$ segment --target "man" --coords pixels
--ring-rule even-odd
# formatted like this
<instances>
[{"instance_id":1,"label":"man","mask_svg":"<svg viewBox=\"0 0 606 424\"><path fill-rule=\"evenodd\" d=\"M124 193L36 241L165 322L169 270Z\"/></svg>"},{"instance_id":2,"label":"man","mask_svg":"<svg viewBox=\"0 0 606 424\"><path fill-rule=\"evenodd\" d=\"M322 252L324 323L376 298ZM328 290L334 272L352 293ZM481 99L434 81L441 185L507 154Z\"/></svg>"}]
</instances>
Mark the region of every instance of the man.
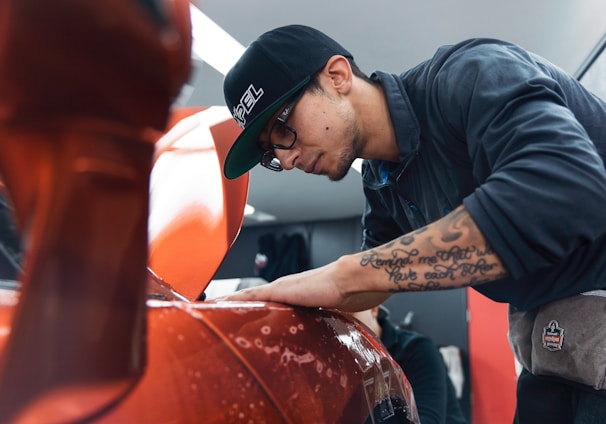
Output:
<instances>
[{"instance_id":1,"label":"man","mask_svg":"<svg viewBox=\"0 0 606 424\"><path fill-rule=\"evenodd\" d=\"M295 25L270 30L252 43L224 79L225 102L243 129L225 160L224 173L234 179L259 163L273 170L297 168L337 180L343 177L356 157L365 158L362 174L367 203L363 218L363 252L345 256L320 268L281 278L270 284L240 292L229 299L278 301L298 305L358 311L378 305L394 292L437 290L470 286L496 301L509 303L514 324L510 334L516 357L526 366L518 383L517 421L524 423L549 422L591 422L591 414L606 416L606 402L602 361L606 336L603 316L582 321L576 302L597 302L594 310L606 311L602 289L606 288L606 171L606 104L555 66L511 43L479 38L440 48L432 58L398 76L378 71L367 78L356 66L352 55L334 40L312 28ZM557 310L547 322L537 320L553 304ZM573 318L572 327L585 329L570 333L561 322ZM583 360L570 349L582 346ZM532 363L536 351L542 354L540 363Z\"/></svg>"},{"instance_id":2,"label":"man","mask_svg":"<svg viewBox=\"0 0 606 424\"><path fill-rule=\"evenodd\" d=\"M382 305L351 314L362 322L374 332L394 359L400 365L412 387L420 421L424 424L438 423L453 424L467 423L457 399L453 384L448 374L440 352L431 339L417 332L397 327L389 321L389 309Z\"/></svg>"}]
</instances>

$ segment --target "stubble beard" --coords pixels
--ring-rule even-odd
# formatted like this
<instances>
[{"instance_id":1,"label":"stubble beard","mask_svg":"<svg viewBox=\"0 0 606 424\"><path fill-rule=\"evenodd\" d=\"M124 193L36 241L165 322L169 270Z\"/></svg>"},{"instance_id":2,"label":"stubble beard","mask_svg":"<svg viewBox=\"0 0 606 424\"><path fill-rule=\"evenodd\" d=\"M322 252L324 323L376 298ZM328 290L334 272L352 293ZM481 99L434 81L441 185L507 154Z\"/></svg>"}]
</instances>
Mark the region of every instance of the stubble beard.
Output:
<instances>
[{"instance_id":1,"label":"stubble beard","mask_svg":"<svg viewBox=\"0 0 606 424\"><path fill-rule=\"evenodd\" d=\"M335 172L327 177L332 181L339 181L343 179L347 174L351 168L351 164L352 165L357 156L353 148L351 148L341 154L338 160Z\"/></svg>"},{"instance_id":2,"label":"stubble beard","mask_svg":"<svg viewBox=\"0 0 606 424\"><path fill-rule=\"evenodd\" d=\"M328 177L331 181L340 181L345 177L351 168L351 166L357 157L358 157L360 141L361 138L359 129L352 115L342 115L345 122L347 122L347 129L346 133L351 135L350 140L351 140L350 144L346 150L340 153L334 173L329 174Z\"/></svg>"}]
</instances>

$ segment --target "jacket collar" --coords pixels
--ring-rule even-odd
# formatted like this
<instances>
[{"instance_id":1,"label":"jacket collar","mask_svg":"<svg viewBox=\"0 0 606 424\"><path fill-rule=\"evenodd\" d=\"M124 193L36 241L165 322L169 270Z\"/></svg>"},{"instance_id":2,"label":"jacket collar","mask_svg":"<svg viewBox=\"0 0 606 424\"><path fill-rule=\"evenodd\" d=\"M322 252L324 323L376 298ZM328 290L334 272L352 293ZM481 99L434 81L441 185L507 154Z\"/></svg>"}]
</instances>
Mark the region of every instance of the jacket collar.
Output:
<instances>
[{"instance_id":1,"label":"jacket collar","mask_svg":"<svg viewBox=\"0 0 606 424\"><path fill-rule=\"evenodd\" d=\"M405 89L402 80L395 75L386 73L381 71L375 71L370 78L375 81L381 84L385 94L392 123L393 123L399 154L400 169L404 169L414 157L419 149L420 139L420 127Z\"/></svg>"}]
</instances>

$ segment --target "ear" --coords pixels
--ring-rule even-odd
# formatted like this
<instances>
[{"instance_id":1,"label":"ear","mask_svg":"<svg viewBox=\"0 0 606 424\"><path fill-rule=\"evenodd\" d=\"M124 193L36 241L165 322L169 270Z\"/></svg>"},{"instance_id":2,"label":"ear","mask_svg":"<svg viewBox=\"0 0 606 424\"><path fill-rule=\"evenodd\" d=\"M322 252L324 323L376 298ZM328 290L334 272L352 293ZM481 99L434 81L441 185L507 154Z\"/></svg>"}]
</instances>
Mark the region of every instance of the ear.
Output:
<instances>
[{"instance_id":1,"label":"ear","mask_svg":"<svg viewBox=\"0 0 606 424\"><path fill-rule=\"evenodd\" d=\"M330 80L333 86L339 93L344 94L348 93L352 85L353 74L348 59L340 55L335 55L330 58L324 68L324 72Z\"/></svg>"}]
</instances>

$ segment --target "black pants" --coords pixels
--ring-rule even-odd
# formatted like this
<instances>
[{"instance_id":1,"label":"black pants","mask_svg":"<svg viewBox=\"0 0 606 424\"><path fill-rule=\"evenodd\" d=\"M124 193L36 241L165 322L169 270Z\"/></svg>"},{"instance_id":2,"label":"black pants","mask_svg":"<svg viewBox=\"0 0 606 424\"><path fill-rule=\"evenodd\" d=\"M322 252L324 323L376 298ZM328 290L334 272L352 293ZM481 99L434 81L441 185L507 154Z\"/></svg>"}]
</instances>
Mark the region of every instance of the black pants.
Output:
<instances>
[{"instance_id":1,"label":"black pants","mask_svg":"<svg viewBox=\"0 0 606 424\"><path fill-rule=\"evenodd\" d=\"M606 393L580 388L560 382L535 376L526 370L523 370L518 379L517 388L517 405L514 424L536 424L540 423L559 424L606 424Z\"/></svg>"}]
</instances>

